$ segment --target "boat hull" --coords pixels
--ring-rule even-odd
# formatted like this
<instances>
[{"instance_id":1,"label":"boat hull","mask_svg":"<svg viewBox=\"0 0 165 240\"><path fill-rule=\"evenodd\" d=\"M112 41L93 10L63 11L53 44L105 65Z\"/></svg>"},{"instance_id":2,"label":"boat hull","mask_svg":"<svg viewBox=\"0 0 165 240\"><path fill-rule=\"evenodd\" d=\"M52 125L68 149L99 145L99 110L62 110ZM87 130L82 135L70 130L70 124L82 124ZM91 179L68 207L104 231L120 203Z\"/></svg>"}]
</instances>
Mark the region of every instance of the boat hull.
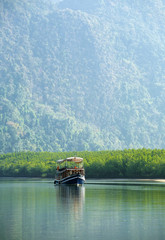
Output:
<instances>
[{"instance_id":1,"label":"boat hull","mask_svg":"<svg viewBox=\"0 0 165 240\"><path fill-rule=\"evenodd\" d=\"M77 174L76 175L72 175L68 177L64 178L60 180L55 179L54 182L54 184L61 184L76 185L80 185L84 184L85 180L85 177L83 175Z\"/></svg>"}]
</instances>

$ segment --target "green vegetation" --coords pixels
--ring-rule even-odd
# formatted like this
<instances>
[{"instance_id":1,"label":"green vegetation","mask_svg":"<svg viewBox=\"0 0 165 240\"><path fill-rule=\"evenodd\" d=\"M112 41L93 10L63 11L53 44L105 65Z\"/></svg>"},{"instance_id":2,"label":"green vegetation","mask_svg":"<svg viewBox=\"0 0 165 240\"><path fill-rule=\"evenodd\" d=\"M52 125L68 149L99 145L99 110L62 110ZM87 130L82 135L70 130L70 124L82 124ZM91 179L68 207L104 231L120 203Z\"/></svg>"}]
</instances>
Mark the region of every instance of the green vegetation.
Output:
<instances>
[{"instance_id":1,"label":"green vegetation","mask_svg":"<svg viewBox=\"0 0 165 240\"><path fill-rule=\"evenodd\" d=\"M27 151L47 151L51 152L74 151L94 151L110 149L149 148L165 148L165 69L165 4L163 0L146 1L118 0L16 0L0 0L0 7L0 148L0 153Z\"/></svg>"},{"instance_id":2,"label":"green vegetation","mask_svg":"<svg viewBox=\"0 0 165 240\"><path fill-rule=\"evenodd\" d=\"M86 177L89 178L165 178L165 150L153 149L155 150L147 149L130 149L132 150L127 150L88 152L89 151L81 152L69 152L57 153L43 152L39 153L35 152L25 152L4 154L0 155L0 176L3 177L50 177L50 178L54 177L56 169L56 160L76 155L84 158L84 165L86 172Z\"/></svg>"}]
</instances>

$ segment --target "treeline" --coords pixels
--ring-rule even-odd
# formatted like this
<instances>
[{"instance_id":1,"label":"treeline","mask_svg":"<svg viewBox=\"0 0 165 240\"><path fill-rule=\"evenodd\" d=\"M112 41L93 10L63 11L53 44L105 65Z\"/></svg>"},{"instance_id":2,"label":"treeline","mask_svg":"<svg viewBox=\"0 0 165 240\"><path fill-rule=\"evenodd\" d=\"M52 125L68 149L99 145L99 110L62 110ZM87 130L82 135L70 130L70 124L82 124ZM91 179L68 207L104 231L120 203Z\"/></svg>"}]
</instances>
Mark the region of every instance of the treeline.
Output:
<instances>
[{"instance_id":1,"label":"treeline","mask_svg":"<svg viewBox=\"0 0 165 240\"><path fill-rule=\"evenodd\" d=\"M56 153L46 152L26 152L12 153L4 154L0 155L0 177L46 177L53 178L55 174L56 168L56 160L72 156L79 156L84 158L84 165L86 173L86 178L165 178L165 149L137 149L139 150L131 149L128 150L103 151L91 152L86 151L82 152L60 152Z\"/></svg>"}]
</instances>

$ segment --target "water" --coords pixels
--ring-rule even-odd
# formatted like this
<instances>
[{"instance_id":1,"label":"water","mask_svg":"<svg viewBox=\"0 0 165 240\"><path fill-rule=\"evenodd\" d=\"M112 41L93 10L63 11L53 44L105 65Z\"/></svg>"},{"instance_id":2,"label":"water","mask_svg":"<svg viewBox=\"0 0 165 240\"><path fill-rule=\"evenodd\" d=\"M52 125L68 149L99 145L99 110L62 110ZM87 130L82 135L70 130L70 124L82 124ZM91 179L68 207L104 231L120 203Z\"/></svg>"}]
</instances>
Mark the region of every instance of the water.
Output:
<instances>
[{"instance_id":1,"label":"water","mask_svg":"<svg viewBox=\"0 0 165 240\"><path fill-rule=\"evenodd\" d=\"M136 185L99 185L88 184L81 187L67 186L54 186L53 181L47 180L19 179L0 179L0 240L43 240L47 239L64 240L80 239L85 240L91 239L130 240L154 240L165 239L165 232L164 228L165 218L165 185L160 186L156 185L151 186L142 184Z\"/></svg>"}]
</instances>

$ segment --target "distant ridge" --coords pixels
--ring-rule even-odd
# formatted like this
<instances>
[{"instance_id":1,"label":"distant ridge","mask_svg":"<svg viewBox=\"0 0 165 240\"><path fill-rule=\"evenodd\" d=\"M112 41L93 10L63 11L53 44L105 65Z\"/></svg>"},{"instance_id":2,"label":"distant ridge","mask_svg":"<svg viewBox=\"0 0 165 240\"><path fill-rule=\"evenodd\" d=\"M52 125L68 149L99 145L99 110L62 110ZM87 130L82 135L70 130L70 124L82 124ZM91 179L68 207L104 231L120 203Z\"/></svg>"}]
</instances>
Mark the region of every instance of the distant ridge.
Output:
<instances>
[{"instance_id":1,"label":"distant ridge","mask_svg":"<svg viewBox=\"0 0 165 240\"><path fill-rule=\"evenodd\" d=\"M62 1L42 0L21 0L13 1L0 1L0 32L1 36L0 47L0 153L23 151L92 151L110 149L139 148L165 148L165 71L165 31L164 27L165 17L165 6L161 0L139 2L135 1L103 0L68 0Z\"/></svg>"}]
</instances>

